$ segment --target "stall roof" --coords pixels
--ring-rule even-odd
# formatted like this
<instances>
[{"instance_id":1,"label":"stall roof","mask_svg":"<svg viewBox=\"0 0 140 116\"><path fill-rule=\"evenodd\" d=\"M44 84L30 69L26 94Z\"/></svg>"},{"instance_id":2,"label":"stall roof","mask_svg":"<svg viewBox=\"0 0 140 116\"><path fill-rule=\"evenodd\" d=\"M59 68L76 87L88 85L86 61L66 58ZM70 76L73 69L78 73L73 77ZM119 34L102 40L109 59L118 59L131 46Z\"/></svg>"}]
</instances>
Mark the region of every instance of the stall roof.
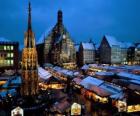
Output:
<instances>
[{"instance_id":1,"label":"stall roof","mask_svg":"<svg viewBox=\"0 0 140 116\"><path fill-rule=\"evenodd\" d=\"M93 91L93 92L102 97L107 97L111 95L113 94L108 91L104 89L103 89L100 87L94 85L88 84L87 88L86 89Z\"/></svg>"},{"instance_id":2,"label":"stall roof","mask_svg":"<svg viewBox=\"0 0 140 116\"><path fill-rule=\"evenodd\" d=\"M20 76L16 77L14 77L16 78L11 80L11 84L21 84L22 82L21 77Z\"/></svg>"},{"instance_id":3,"label":"stall roof","mask_svg":"<svg viewBox=\"0 0 140 116\"><path fill-rule=\"evenodd\" d=\"M106 83L102 83L104 84L100 85L100 87L112 93L113 94L119 93L123 90L122 89L114 85L113 85Z\"/></svg>"},{"instance_id":4,"label":"stall roof","mask_svg":"<svg viewBox=\"0 0 140 116\"><path fill-rule=\"evenodd\" d=\"M133 74L125 72L121 72L117 74L119 77L131 79L138 80L140 80L140 76L138 75Z\"/></svg>"},{"instance_id":5,"label":"stall roof","mask_svg":"<svg viewBox=\"0 0 140 116\"><path fill-rule=\"evenodd\" d=\"M57 66L56 65L53 69L57 71L61 71L63 69L61 67Z\"/></svg>"},{"instance_id":6,"label":"stall roof","mask_svg":"<svg viewBox=\"0 0 140 116\"><path fill-rule=\"evenodd\" d=\"M80 84L81 81L83 81L79 78L74 78L73 80L76 84Z\"/></svg>"},{"instance_id":7,"label":"stall roof","mask_svg":"<svg viewBox=\"0 0 140 116\"><path fill-rule=\"evenodd\" d=\"M114 94L110 96L112 99L122 99L126 96L125 95L123 92L119 92L121 93Z\"/></svg>"},{"instance_id":8,"label":"stall roof","mask_svg":"<svg viewBox=\"0 0 140 116\"><path fill-rule=\"evenodd\" d=\"M80 84L84 86L85 87L88 83L91 84L98 86L104 83L104 81L100 80L90 76L86 77L86 78L82 80Z\"/></svg>"},{"instance_id":9,"label":"stall roof","mask_svg":"<svg viewBox=\"0 0 140 116\"><path fill-rule=\"evenodd\" d=\"M94 74L98 75L105 76L113 76L115 74L112 72L97 72Z\"/></svg>"},{"instance_id":10,"label":"stall roof","mask_svg":"<svg viewBox=\"0 0 140 116\"><path fill-rule=\"evenodd\" d=\"M61 102L56 102L53 107L54 109L60 113L66 112L64 111L69 108L70 108L71 104L66 100L62 100Z\"/></svg>"},{"instance_id":11,"label":"stall roof","mask_svg":"<svg viewBox=\"0 0 140 116\"><path fill-rule=\"evenodd\" d=\"M131 83L132 81L132 83L140 85L140 81L138 80L130 80Z\"/></svg>"},{"instance_id":12,"label":"stall roof","mask_svg":"<svg viewBox=\"0 0 140 116\"><path fill-rule=\"evenodd\" d=\"M82 70L86 70L89 69L89 66L86 64L81 67Z\"/></svg>"},{"instance_id":13,"label":"stall roof","mask_svg":"<svg viewBox=\"0 0 140 116\"><path fill-rule=\"evenodd\" d=\"M38 74L41 79L45 79L45 80L51 77L53 75L51 74L47 71L44 69L40 67L38 69Z\"/></svg>"}]
</instances>

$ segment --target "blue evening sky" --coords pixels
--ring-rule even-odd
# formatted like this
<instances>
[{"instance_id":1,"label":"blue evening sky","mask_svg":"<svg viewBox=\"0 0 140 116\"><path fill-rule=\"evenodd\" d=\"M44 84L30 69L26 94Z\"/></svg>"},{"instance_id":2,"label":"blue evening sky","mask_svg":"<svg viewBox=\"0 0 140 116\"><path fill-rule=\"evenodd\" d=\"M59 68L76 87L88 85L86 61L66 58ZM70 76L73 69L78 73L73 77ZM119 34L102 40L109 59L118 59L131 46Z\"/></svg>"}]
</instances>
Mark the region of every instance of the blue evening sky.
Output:
<instances>
[{"instance_id":1,"label":"blue evening sky","mask_svg":"<svg viewBox=\"0 0 140 116\"><path fill-rule=\"evenodd\" d=\"M57 12L60 8L63 12L64 20L64 24L74 41L77 43L81 41L89 41L89 38L92 38L95 43L99 43L105 33L106 34L115 36L118 40L122 41L133 42L140 42L140 0L31 0L32 8L32 23L33 31L35 32L36 40L37 41L45 31L48 31L56 24ZM27 16L28 0L0 0L0 37L4 37L10 40L18 41L23 44L24 37L24 33L27 29Z\"/></svg>"}]
</instances>

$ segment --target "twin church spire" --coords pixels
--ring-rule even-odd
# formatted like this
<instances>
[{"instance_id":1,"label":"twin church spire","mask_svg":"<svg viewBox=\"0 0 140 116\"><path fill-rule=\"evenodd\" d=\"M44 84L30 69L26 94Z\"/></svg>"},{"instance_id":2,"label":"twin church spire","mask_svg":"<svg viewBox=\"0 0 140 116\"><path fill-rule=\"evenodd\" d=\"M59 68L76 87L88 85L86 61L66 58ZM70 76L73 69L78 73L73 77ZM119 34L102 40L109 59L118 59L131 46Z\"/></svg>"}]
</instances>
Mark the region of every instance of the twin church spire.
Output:
<instances>
[{"instance_id":1,"label":"twin church spire","mask_svg":"<svg viewBox=\"0 0 140 116\"><path fill-rule=\"evenodd\" d=\"M31 22L32 24L31 19L31 3L29 1L28 13L28 31L31 30L32 30L32 27Z\"/></svg>"}]
</instances>

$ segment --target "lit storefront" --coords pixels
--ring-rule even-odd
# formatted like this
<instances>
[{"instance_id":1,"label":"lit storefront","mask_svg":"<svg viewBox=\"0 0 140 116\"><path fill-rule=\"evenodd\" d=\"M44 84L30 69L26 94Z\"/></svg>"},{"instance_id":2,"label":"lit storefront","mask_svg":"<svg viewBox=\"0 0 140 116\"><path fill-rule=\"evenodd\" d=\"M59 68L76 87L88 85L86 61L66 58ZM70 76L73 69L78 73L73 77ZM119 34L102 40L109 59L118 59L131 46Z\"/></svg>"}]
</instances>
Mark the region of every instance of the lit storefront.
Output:
<instances>
[{"instance_id":1,"label":"lit storefront","mask_svg":"<svg viewBox=\"0 0 140 116\"><path fill-rule=\"evenodd\" d=\"M43 83L39 83L39 87L43 90L52 89L64 89L65 85L66 84L60 84L56 83L52 84Z\"/></svg>"},{"instance_id":2,"label":"lit storefront","mask_svg":"<svg viewBox=\"0 0 140 116\"><path fill-rule=\"evenodd\" d=\"M0 86L4 85L7 81L0 81Z\"/></svg>"},{"instance_id":3,"label":"lit storefront","mask_svg":"<svg viewBox=\"0 0 140 116\"><path fill-rule=\"evenodd\" d=\"M118 112L126 112L127 110L127 105L126 101L118 100L117 104Z\"/></svg>"},{"instance_id":4,"label":"lit storefront","mask_svg":"<svg viewBox=\"0 0 140 116\"><path fill-rule=\"evenodd\" d=\"M131 105L127 107L127 112L136 112L140 111L140 104L136 105Z\"/></svg>"},{"instance_id":5,"label":"lit storefront","mask_svg":"<svg viewBox=\"0 0 140 116\"><path fill-rule=\"evenodd\" d=\"M85 96L88 97L90 99L92 99L96 102L104 103L108 103L108 97L96 95L98 94L87 90L86 89Z\"/></svg>"},{"instance_id":6,"label":"lit storefront","mask_svg":"<svg viewBox=\"0 0 140 116\"><path fill-rule=\"evenodd\" d=\"M76 63L72 62L68 63L63 63L63 68L68 69L75 69L76 67Z\"/></svg>"},{"instance_id":7,"label":"lit storefront","mask_svg":"<svg viewBox=\"0 0 140 116\"><path fill-rule=\"evenodd\" d=\"M73 116L77 115L81 115L81 105L76 103L73 103L71 107L71 114L72 116L75 115Z\"/></svg>"}]
</instances>

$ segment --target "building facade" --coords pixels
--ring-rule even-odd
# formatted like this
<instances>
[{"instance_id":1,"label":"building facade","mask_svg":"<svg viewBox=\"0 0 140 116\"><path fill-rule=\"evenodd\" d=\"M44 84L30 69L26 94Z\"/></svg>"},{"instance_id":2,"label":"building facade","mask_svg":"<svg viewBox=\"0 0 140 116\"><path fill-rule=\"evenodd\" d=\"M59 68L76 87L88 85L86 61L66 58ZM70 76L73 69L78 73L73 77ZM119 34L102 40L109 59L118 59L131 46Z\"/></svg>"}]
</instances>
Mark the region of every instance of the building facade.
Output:
<instances>
[{"instance_id":1,"label":"building facade","mask_svg":"<svg viewBox=\"0 0 140 116\"><path fill-rule=\"evenodd\" d=\"M38 94L38 69L37 56L37 52L35 43L35 39L34 34L32 30L31 23L31 7L29 2L29 9L28 24L28 28L26 33L25 34L24 43L24 47L22 53L22 76L23 84L22 82L21 92L22 96L33 96L37 94Z\"/></svg>"},{"instance_id":2,"label":"building facade","mask_svg":"<svg viewBox=\"0 0 140 116\"><path fill-rule=\"evenodd\" d=\"M103 38L99 47L100 57L100 63L105 64L121 64L121 48L120 43L116 40L117 39L111 36L105 35Z\"/></svg>"},{"instance_id":3,"label":"building facade","mask_svg":"<svg viewBox=\"0 0 140 116\"><path fill-rule=\"evenodd\" d=\"M133 65L135 60L135 48L136 47L132 46L128 48L127 53L127 59L128 65Z\"/></svg>"},{"instance_id":4,"label":"building facade","mask_svg":"<svg viewBox=\"0 0 140 116\"><path fill-rule=\"evenodd\" d=\"M68 32L64 26L63 23L63 17L62 12L60 9L58 12L57 23L45 39L44 52L44 57L45 63L51 63L57 65L62 66L66 68L73 69L75 66L76 68L76 51L74 45L74 43L71 38Z\"/></svg>"},{"instance_id":5,"label":"building facade","mask_svg":"<svg viewBox=\"0 0 140 116\"><path fill-rule=\"evenodd\" d=\"M44 56L43 52L44 48L44 43L41 43L36 45L37 52L38 56L37 54L38 58L37 57L38 61L38 64L41 66L43 66L44 61L44 57L42 56Z\"/></svg>"},{"instance_id":6,"label":"building facade","mask_svg":"<svg viewBox=\"0 0 140 116\"><path fill-rule=\"evenodd\" d=\"M0 38L0 70L10 69L15 70L19 69L18 68L18 63L19 59L18 55L19 49L19 44L18 42L14 42L7 40L3 39L5 38Z\"/></svg>"},{"instance_id":7,"label":"building facade","mask_svg":"<svg viewBox=\"0 0 140 116\"><path fill-rule=\"evenodd\" d=\"M92 42L86 43L81 42L79 49L79 61L81 66L85 64L95 63L95 48L93 43Z\"/></svg>"},{"instance_id":8,"label":"building facade","mask_svg":"<svg viewBox=\"0 0 140 116\"><path fill-rule=\"evenodd\" d=\"M136 46L138 47L135 48L135 64L140 65L140 44Z\"/></svg>"}]
</instances>

